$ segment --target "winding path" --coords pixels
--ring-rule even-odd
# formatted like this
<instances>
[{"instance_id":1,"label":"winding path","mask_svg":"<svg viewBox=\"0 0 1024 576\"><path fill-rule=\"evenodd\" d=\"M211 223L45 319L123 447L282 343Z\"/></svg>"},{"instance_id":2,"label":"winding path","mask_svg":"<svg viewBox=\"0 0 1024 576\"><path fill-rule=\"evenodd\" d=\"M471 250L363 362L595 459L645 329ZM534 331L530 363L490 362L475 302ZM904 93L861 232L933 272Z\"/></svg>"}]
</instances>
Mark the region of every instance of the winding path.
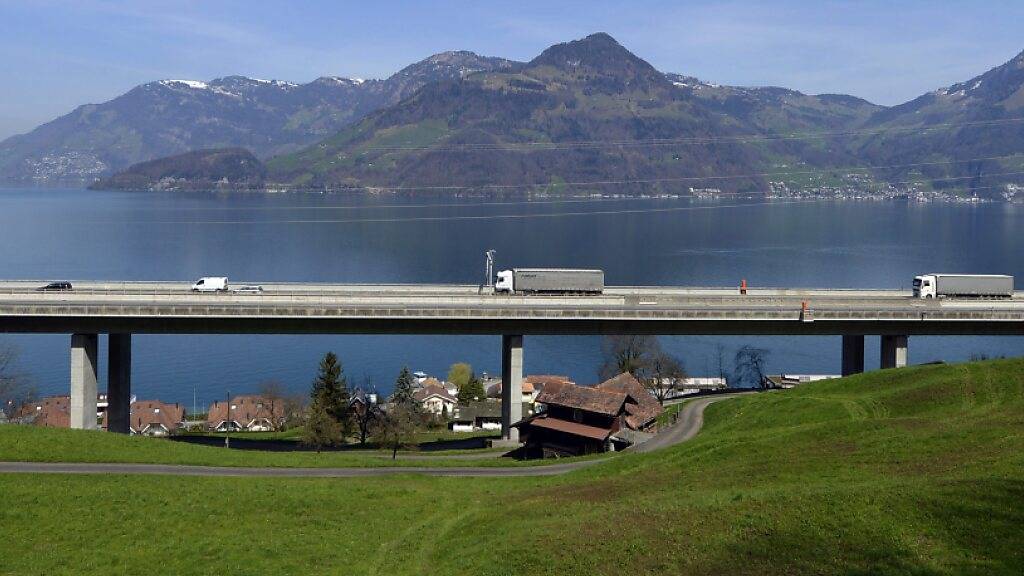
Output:
<instances>
[{"instance_id":1,"label":"winding path","mask_svg":"<svg viewBox=\"0 0 1024 576\"><path fill-rule=\"evenodd\" d=\"M468 466L464 467L413 466L324 468L229 467L120 463L72 463L0 462L0 473L104 474L128 474L227 477L273 477L340 478L373 477L413 474L436 476L479 477L534 477L559 475L607 461L603 458L533 466L507 467ZM635 452L648 452L683 442L695 437L703 423L703 412L708 404L736 395L723 395L692 400L681 409L676 424L636 448Z\"/></svg>"}]
</instances>

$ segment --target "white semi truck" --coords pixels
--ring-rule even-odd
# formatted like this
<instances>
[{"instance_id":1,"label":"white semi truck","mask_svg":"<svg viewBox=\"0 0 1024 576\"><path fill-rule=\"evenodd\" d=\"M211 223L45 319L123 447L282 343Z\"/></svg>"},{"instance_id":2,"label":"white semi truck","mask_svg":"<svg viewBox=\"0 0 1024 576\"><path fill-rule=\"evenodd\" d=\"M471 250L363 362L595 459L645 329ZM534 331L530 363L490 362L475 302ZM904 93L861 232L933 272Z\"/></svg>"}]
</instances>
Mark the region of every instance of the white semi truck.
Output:
<instances>
[{"instance_id":1,"label":"white semi truck","mask_svg":"<svg viewBox=\"0 0 1024 576\"><path fill-rule=\"evenodd\" d=\"M933 273L914 277L913 283L913 295L917 298L958 297L991 298L1009 298L1013 296L1014 280L1012 276L1002 275L985 275L943 274Z\"/></svg>"},{"instance_id":2,"label":"white semi truck","mask_svg":"<svg viewBox=\"0 0 1024 576\"><path fill-rule=\"evenodd\" d=\"M604 287L604 274L603 270L581 269L554 269L518 268L498 272L495 287L495 293L520 294L602 294Z\"/></svg>"}]
</instances>

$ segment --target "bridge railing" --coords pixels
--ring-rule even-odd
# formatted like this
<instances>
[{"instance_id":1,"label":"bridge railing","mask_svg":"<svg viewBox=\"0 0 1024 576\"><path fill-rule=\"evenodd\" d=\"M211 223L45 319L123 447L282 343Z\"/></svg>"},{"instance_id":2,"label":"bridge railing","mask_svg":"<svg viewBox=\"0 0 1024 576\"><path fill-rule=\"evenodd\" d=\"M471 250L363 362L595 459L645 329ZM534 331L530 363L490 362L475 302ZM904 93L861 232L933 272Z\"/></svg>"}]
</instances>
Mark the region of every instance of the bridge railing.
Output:
<instances>
[{"instance_id":1,"label":"bridge railing","mask_svg":"<svg viewBox=\"0 0 1024 576\"><path fill-rule=\"evenodd\" d=\"M239 317L335 318L453 319L468 320L491 319L582 320L634 320L801 321L801 309L747 308L711 308L705 307L683 308L570 308L560 309L509 307L423 307L250 305L112 304L6 304L0 304L0 316L117 317L190 317L235 318ZM993 321L1024 321L1024 309L987 308L883 309L814 308L814 321L930 321L970 320Z\"/></svg>"}]
</instances>

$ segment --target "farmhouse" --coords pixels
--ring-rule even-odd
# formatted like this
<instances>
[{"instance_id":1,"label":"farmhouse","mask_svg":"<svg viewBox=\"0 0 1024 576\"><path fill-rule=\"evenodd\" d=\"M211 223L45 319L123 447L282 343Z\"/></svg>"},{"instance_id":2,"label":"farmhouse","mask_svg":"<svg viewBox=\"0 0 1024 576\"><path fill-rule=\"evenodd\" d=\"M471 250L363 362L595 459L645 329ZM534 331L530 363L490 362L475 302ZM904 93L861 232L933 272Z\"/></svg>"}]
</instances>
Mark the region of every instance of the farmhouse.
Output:
<instances>
[{"instance_id":1,"label":"farmhouse","mask_svg":"<svg viewBox=\"0 0 1024 576\"><path fill-rule=\"evenodd\" d=\"M593 387L580 386L568 383L547 387L538 396L536 402L541 405L536 414L515 424L525 445L524 450L527 457L554 457L585 454L620 449L644 439L653 431L662 408L656 399L631 375L624 373Z\"/></svg>"}]
</instances>

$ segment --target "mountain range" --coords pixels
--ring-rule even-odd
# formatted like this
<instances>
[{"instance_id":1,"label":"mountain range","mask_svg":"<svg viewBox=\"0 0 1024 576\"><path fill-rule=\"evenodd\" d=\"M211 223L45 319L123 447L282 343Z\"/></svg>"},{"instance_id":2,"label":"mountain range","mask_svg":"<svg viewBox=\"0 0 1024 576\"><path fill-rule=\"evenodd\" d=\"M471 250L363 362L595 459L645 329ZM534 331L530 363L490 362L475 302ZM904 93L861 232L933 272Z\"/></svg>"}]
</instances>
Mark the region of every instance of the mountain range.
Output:
<instances>
[{"instance_id":1,"label":"mountain range","mask_svg":"<svg viewBox=\"0 0 1024 576\"><path fill-rule=\"evenodd\" d=\"M649 188L670 191L680 187L754 193L777 189L777 185L808 187L870 182L972 192L982 196L999 196L1024 168L1024 54L977 77L890 108L847 95L810 95L777 87L751 88L714 85L689 76L660 72L604 33L553 46L526 63L459 52L439 53L386 79L365 81L325 77L304 85L231 77L205 83L167 80L143 85L106 104L85 106L27 134L0 143L0 175L9 179L106 176L137 161L199 149L244 146L267 164L259 172L261 186L292 188L405 187L427 189L566 187L582 183L640 181ZM181 179L182 158L164 165L175 167ZM153 164L144 173L153 178Z\"/></svg>"},{"instance_id":2,"label":"mountain range","mask_svg":"<svg viewBox=\"0 0 1024 576\"><path fill-rule=\"evenodd\" d=\"M106 103L84 105L23 135L17 135L0 142L0 181L25 182L91 181L139 162L198 149L242 146L262 158L291 151L316 142L374 110L397 103L427 83L458 77L478 71L508 68L514 63L500 58L487 58L468 52L444 52L407 67L384 80L367 80L325 76L305 84L231 76L206 82L190 80L161 80L141 85Z\"/></svg>"}]
</instances>

